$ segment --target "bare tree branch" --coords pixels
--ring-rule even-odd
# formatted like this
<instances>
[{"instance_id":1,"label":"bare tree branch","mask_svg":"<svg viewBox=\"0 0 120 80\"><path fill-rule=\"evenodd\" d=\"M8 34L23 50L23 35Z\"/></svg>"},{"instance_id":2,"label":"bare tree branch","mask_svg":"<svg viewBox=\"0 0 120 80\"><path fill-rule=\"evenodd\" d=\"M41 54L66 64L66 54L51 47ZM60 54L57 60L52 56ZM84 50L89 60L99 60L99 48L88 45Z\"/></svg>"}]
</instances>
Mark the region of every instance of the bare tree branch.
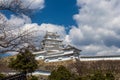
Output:
<instances>
[{"instance_id":1,"label":"bare tree branch","mask_svg":"<svg viewBox=\"0 0 120 80\"><path fill-rule=\"evenodd\" d=\"M8 22L7 24L7 19L2 15L0 13L0 53L4 53L10 51L18 51L23 48L28 47L32 49L35 49L34 42L37 40L33 40L36 38L35 37L34 33L38 31L33 30L32 28L24 30L20 28L22 27L14 27L14 26L9 24ZM27 12L27 14L31 12L32 11L34 10L31 8L30 8L32 4L33 4L35 0L27 1L30 3L26 4L25 5L24 0L0 0L0 10L8 10L18 14L22 14L20 13L26 14Z\"/></svg>"},{"instance_id":2,"label":"bare tree branch","mask_svg":"<svg viewBox=\"0 0 120 80\"><path fill-rule=\"evenodd\" d=\"M35 0L34 0L29 3L25 5L24 2L24 0L1 0L0 3L0 10L8 10L13 12L16 13L21 14L19 13L27 14L33 11L33 9L30 9L30 7L32 4L32 2L33 4Z\"/></svg>"},{"instance_id":3,"label":"bare tree branch","mask_svg":"<svg viewBox=\"0 0 120 80\"><path fill-rule=\"evenodd\" d=\"M28 47L32 49L34 48L34 44L33 44L35 40L33 40L37 38L35 38L35 34L33 34L37 32L37 30L35 30L32 28L22 30L24 29L20 27L15 27L15 28L7 26L9 25L5 19L2 19L5 17L1 17L1 16L0 14L1 19L0 17L0 23L1 21L0 26L0 53L2 53L10 51L18 51L22 48ZM27 47L26 45L27 43Z\"/></svg>"}]
</instances>

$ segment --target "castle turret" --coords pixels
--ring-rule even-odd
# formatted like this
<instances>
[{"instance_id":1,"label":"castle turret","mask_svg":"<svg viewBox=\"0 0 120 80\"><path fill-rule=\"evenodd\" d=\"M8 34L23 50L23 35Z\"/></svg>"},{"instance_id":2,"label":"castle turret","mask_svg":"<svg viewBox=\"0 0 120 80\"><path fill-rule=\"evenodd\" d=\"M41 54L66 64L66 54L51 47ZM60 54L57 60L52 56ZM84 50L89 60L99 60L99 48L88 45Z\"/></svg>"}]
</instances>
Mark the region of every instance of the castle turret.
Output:
<instances>
[{"instance_id":1,"label":"castle turret","mask_svg":"<svg viewBox=\"0 0 120 80\"><path fill-rule=\"evenodd\" d=\"M58 50L62 50L62 46L63 48L62 44L63 46L62 41L63 40L59 39L60 37L57 33L47 32L46 33L46 34L44 38L44 39L41 44L42 44L43 50L49 51Z\"/></svg>"}]
</instances>

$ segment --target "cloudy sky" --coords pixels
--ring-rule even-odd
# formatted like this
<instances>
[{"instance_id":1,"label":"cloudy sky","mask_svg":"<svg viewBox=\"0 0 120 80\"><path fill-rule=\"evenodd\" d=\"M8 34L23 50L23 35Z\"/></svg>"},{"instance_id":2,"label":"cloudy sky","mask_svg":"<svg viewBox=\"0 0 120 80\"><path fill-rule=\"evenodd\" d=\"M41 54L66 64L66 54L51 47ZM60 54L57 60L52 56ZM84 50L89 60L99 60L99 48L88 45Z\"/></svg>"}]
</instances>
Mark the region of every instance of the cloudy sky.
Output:
<instances>
[{"instance_id":1,"label":"cloudy sky","mask_svg":"<svg viewBox=\"0 0 120 80\"><path fill-rule=\"evenodd\" d=\"M119 11L120 5L120 0L51 0L23 0L24 2L24 6L29 3L33 1L33 3L28 8L36 11L30 13L30 15L29 15L22 13L21 15L17 15L14 13L10 11L4 10L0 10L0 14L1 14L7 19L9 23L13 24L16 26L20 26L24 28L33 27L34 29L38 29L41 31L39 34L42 35L42 29L44 31L46 30L54 32L58 32L68 44L71 44L78 48L82 50L82 55L120 55L120 9ZM11 0L7 0L9 1ZM16 22L17 20L17 24Z\"/></svg>"}]
</instances>

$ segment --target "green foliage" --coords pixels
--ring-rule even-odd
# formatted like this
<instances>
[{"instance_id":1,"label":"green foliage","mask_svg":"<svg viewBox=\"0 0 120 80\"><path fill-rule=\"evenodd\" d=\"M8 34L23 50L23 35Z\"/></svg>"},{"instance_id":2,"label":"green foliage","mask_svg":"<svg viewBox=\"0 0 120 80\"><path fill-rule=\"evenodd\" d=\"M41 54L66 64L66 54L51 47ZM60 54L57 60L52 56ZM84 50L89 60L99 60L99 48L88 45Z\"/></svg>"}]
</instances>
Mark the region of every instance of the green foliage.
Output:
<instances>
[{"instance_id":1,"label":"green foliage","mask_svg":"<svg viewBox=\"0 0 120 80\"><path fill-rule=\"evenodd\" d=\"M97 71L92 74L90 74L82 76L78 76L74 74L73 74L63 66L61 66L56 70L52 71L51 75L50 75L48 80L115 80L114 75L113 74L109 72L110 73L102 73L101 71Z\"/></svg>"},{"instance_id":2,"label":"green foliage","mask_svg":"<svg viewBox=\"0 0 120 80\"><path fill-rule=\"evenodd\" d=\"M72 76L72 75L69 70L67 70L64 66L60 66L57 70L52 71L50 77L49 75L49 80L70 80Z\"/></svg>"},{"instance_id":3,"label":"green foliage","mask_svg":"<svg viewBox=\"0 0 120 80\"><path fill-rule=\"evenodd\" d=\"M95 73L84 76L80 76L75 80L115 80L115 78L113 74L111 73L107 73L105 74L101 72L98 71L96 72Z\"/></svg>"},{"instance_id":4,"label":"green foliage","mask_svg":"<svg viewBox=\"0 0 120 80\"><path fill-rule=\"evenodd\" d=\"M0 79L1 79L5 77L5 75L0 73Z\"/></svg>"},{"instance_id":5,"label":"green foliage","mask_svg":"<svg viewBox=\"0 0 120 80\"><path fill-rule=\"evenodd\" d=\"M38 80L38 77L34 76L32 76L27 80Z\"/></svg>"},{"instance_id":6,"label":"green foliage","mask_svg":"<svg viewBox=\"0 0 120 80\"><path fill-rule=\"evenodd\" d=\"M104 80L115 80L115 78L112 73L108 72L110 73L106 73L106 78L105 76L106 79Z\"/></svg>"},{"instance_id":7,"label":"green foliage","mask_svg":"<svg viewBox=\"0 0 120 80\"><path fill-rule=\"evenodd\" d=\"M112 73L108 73L104 74L101 72L98 72L94 73L94 74L91 78L91 80L115 80L115 79Z\"/></svg>"},{"instance_id":8,"label":"green foliage","mask_svg":"<svg viewBox=\"0 0 120 80\"><path fill-rule=\"evenodd\" d=\"M80 80L91 80L91 76L81 76L77 79Z\"/></svg>"},{"instance_id":9,"label":"green foliage","mask_svg":"<svg viewBox=\"0 0 120 80\"><path fill-rule=\"evenodd\" d=\"M74 74L73 74L63 66L60 66L58 69L51 72L51 75L50 75L48 80L115 80L115 79L112 73L107 73L105 74L99 71L96 71L95 73L83 76L78 76Z\"/></svg>"},{"instance_id":10,"label":"green foliage","mask_svg":"<svg viewBox=\"0 0 120 80\"><path fill-rule=\"evenodd\" d=\"M104 75L100 72L96 72L91 78L91 80L105 80L105 79Z\"/></svg>"},{"instance_id":11,"label":"green foliage","mask_svg":"<svg viewBox=\"0 0 120 80\"><path fill-rule=\"evenodd\" d=\"M9 62L9 67L22 72L32 72L38 67L37 62L35 59L34 55L29 51L26 49L25 52L21 53L18 54L16 59L11 59L10 64Z\"/></svg>"}]
</instances>

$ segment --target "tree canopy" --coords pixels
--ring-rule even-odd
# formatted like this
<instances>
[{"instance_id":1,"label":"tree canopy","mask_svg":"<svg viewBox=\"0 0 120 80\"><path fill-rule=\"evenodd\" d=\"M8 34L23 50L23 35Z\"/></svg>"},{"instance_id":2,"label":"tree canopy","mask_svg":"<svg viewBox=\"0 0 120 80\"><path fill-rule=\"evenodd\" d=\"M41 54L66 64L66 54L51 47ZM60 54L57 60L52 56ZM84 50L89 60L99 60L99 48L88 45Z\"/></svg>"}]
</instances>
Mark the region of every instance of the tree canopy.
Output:
<instances>
[{"instance_id":1,"label":"tree canopy","mask_svg":"<svg viewBox=\"0 0 120 80\"><path fill-rule=\"evenodd\" d=\"M65 66L61 66L56 70L52 71L50 77L49 75L49 80L70 80L70 79L72 76L71 72L64 67Z\"/></svg>"},{"instance_id":2,"label":"tree canopy","mask_svg":"<svg viewBox=\"0 0 120 80\"><path fill-rule=\"evenodd\" d=\"M16 58L17 59L11 59L10 64L9 62L9 67L19 71L22 72L31 72L35 71L36 68L37 70L38 64L37 66L37 61L36 61L34 56L29 50L25 49L25 51L18 54Z\"/></svg>"},{"instance_id":3,"label":"tree canopy","mask_svg":"<svg viewBox=\"0 0 120 80\"><path fill-rule=\"evenodd\" d=\"M99 71L95 72L93 76L92 75L90 80L115 80L115 78L111 72L108 72L105 74Z\"/></svg>"}]
</instances>

